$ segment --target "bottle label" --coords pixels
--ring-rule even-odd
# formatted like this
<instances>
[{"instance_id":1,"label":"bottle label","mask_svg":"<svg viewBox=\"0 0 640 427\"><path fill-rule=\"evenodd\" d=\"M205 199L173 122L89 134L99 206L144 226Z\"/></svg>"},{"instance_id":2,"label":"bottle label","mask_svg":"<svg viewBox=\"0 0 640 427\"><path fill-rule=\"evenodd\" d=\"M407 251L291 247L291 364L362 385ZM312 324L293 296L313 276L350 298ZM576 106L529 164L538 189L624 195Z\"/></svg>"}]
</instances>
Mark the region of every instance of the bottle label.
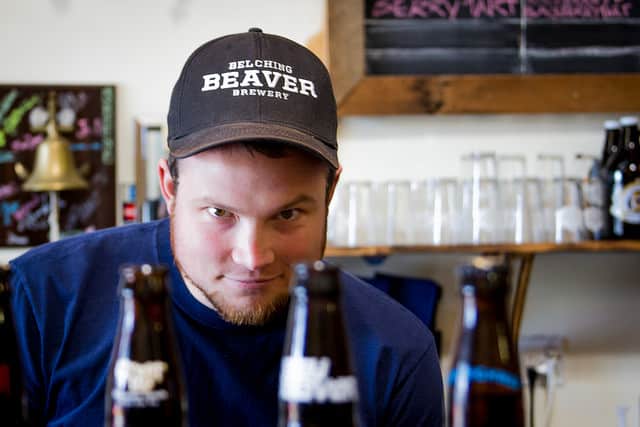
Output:
<instances>
[{"instance_id":1,"label":"bottle label","mask_svg":"<svg viewBox=\"0 0 640 427\"><path fill-rule=\"evenodd\" d=\"M451 370L448 379L449 387L458 381L465 383L494 384L502 386L514 390L520 390L522 387L521 382L519 377L508 371L502 369L480 365L472 366L466 363L461 363Z\"/></svg>"},{"instance_id":2,"label":"bottle label","mask_svg":"<svg viewBox=\"0 0 640 427\"><path fill-rule=\"evenodd\" d=\"M169 398L169 394L167 390L154 388L164 382L165 373L168 371L168 364L163 361L156 361L136 362L125 358L121 358L116 361L114 372L115 386L112 392L112 397L117 404L127 407L148 407L159 406L161 402Z\"/></svg>"},{"instance_id":3,"label":"bottle label","mask_svg":"<svg viewBox=\"0 0 640 427\"><path fill-rule=\"evenodd\" d=\"M640 224L640 179L637 179L623 187L616 185L612 194L612 202L610 210L611 215L619 219L624 222L632 224Z\"/></svg>"},{"instance_id":4,"label":"bottle label","mask_svg":"<svg viewBox=\"0 0 640 427\"><path fill-rule=\"evenodd\" d=\"M0 364L0 394L10 394L11 388L11 383L10 370L9 365L5 364Z\"/></svg>"},{"instance_id":5,"label":"bottle label","mask_svg":"<svg viewBox=\"0 0 640 427\"><path fill-rule=\"evenodd\" d=\"M307 403L345 403L358 401L357 381L353 375L334 377L330 377L331 359L327 357L307 357L285 356L282 360L281 367L279 395L281 400L290 402Z\"/></svg>"}]
</instances>

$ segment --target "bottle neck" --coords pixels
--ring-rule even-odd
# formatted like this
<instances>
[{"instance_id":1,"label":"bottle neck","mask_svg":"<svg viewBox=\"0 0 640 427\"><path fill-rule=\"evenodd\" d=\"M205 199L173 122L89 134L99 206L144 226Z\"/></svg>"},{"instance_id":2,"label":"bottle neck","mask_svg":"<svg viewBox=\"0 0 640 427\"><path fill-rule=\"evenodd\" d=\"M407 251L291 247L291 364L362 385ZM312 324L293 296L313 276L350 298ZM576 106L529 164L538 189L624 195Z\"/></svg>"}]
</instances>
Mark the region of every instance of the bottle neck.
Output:
<instances>
[{"instance_id":1,"label":"bottle neck","mask_svg":"<svg viewBox=\"0 0 640 427\"><path fill-rule=\"evenodd\" d=\"M606 165L609 158L616 155L619 151L621 146L621 132L619 128L617 129L607 129L605 136L605 141L604 148L602 156L601 165L604 166Z\"/></svg>"},{"instance_id":2,"label":"bottle neck","mask_svg":"<svg viewBox=\"0 0 640 427\"><path fill-rule=\"evenodd\" d=\"M639 134L637 125L632 125L623 127L623 134L624 150L628 153L636 153L640 150L638 146L639 142L640 142L639 138Z\"/></svg>"},{"instance_id":3,"label":"bottle neck","mask_svg":"<svg viewBox=\"0 0 640 427\"><path fill-rule=\"evenodd\" d=\"M171 334L167 295L158 295L138 297L130 290L123 290L122 295L122 309L119 336L117 340L119 344L120 357L130 358L134 360L145 360L164 359L170 356L173 344Z\"/></svg>"},{"instance_id":4,"label":"bottle neck","mask_svg":"<svg viewBox=\"0 0 640 427\"><path fill-rule=\"evenodd\" d=\"M463 300L462 321L462 327L457 347L456 358L459 362L465 360L469 363L476 365L491 366L501 365L515 372L519 370L518 366L517 353L510 335L510 330L506 312L506 292L488 294L482 293L476 293L472 286L468 285L462 289Z\"/></svg>"},{"instance_id":5,"label":"bottle neck","mask_svg":"<svg viewBox=\"0 0 640 427\"><path fill-rule=\"evenodd\" d=\"M334 353L329 347L344 345L344 324L339 293L329 294L310 294L304 286L294 286L290 310L287 341L285 345L285 353L298 356L318 354L325 352Z\"/></svg>"},{"instance_id":6,"label":"bottle neck","mask_svg":"<svg viewBox=\"0 0 640 427\"><path fill-rule=\"evenodd\" d=\"M506 312L506 290L494 290L490 292L480 292L471 285L466 285L461 288L462 300L462 324L465 329L474 329L479 326L480 322L484 321L506 323L507 319Z\"/></svg>"}]
</instances>

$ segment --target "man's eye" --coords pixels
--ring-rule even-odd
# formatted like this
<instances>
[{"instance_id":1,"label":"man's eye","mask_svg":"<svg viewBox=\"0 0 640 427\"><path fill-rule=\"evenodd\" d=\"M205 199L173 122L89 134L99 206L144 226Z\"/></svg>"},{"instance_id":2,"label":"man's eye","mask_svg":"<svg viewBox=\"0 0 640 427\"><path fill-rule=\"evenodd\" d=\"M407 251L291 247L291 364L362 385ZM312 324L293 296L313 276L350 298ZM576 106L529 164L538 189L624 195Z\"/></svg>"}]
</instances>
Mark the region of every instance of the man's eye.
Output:
<instances>
[{"instance_id":1,"label":"man's eye","mask_svg":"<svg viewBox=\"0 0 640 427\"><path fill-rule=\"evenodd\" d=\"M225 218L230 216L232 214L228 211L220 208L212 207L207 208L207 210L210 215L214 217L221 218Z\"/></svg>"},{"instance_id":2,"label":"man's eye","mask_svg":"<svg viewBox=\"0 0 640 427\"><path fill-rule=\"evenodd\" d=\"M299 209L287 209L282 211L281 211L278 216L281 219L288 221L290 221L298 217L299 213Z\"/></svg>"}]
</instances>

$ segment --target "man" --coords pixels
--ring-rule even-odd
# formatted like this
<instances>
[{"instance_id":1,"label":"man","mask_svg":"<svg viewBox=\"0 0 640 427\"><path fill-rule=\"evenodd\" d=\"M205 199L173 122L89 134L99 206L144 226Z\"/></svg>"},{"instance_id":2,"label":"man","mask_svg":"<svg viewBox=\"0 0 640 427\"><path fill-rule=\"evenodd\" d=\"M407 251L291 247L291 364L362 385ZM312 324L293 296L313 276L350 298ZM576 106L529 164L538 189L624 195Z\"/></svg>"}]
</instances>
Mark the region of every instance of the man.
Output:
<instances>
[{"instance_id":1,"label":"man","mask_svg":"<svg viewBox=\"0 0 640 427\"><path fill-rule=\"evenodd\" d=\"M190 426L276 426L278 379L293 263L322 258L325 244L327 209L339 175L336 135L337 121L335 102L328 73L319 60L305 48L287 39L253 30L220 38L201 46L189 57L173 90L168 117L170 157L158 165L162 192L171 220L114 228L36 248L11 263L14 306L30 404L50 426L97 426L102 424L106 375L116 328L118 267L125 263L162 263L170 266L172 310L188 393ZM343 273L345 314L359 381L361 414L364 426L442 426L442 390L441 375L432 335L416 318L378 291L349 275Z\"/></svg>"}]
</instances>

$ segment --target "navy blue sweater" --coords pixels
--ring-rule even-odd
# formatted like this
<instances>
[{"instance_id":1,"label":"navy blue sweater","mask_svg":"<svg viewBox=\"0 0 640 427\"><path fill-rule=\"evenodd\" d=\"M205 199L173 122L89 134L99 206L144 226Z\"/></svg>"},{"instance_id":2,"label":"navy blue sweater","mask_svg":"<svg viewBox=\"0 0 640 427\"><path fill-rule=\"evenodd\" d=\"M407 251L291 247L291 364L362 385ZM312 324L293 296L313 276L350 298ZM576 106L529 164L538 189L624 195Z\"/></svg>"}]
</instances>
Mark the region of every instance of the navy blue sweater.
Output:
<instances>
[{"instance_id":1,"label":"navy blue sweater","mask_svg":"<svg viewBox=\"0 0 640 427\"><path fill-rule=\"evenodd\" d=\"M12 261L13 302L19 344L25 368L27 390L31 405L52 426L102 426L104 421L104 399L107 370L116 331L119 303L117 292L118 268L125 263L164 263L171 268L173 316L185 373L191 426L274 427L277 423L277 388L287 311L278 314L269 324L260 327L231 325L220 318L217 313L198 302L189 292L175 266L170 245L168 220L108 229L41 246ZM381 292L350 275L343 273L345 315L359 382L361 415L365 426L441 427L443 418L441 373L432 336L419 320Z\"/></svg>"}]
</instances>

